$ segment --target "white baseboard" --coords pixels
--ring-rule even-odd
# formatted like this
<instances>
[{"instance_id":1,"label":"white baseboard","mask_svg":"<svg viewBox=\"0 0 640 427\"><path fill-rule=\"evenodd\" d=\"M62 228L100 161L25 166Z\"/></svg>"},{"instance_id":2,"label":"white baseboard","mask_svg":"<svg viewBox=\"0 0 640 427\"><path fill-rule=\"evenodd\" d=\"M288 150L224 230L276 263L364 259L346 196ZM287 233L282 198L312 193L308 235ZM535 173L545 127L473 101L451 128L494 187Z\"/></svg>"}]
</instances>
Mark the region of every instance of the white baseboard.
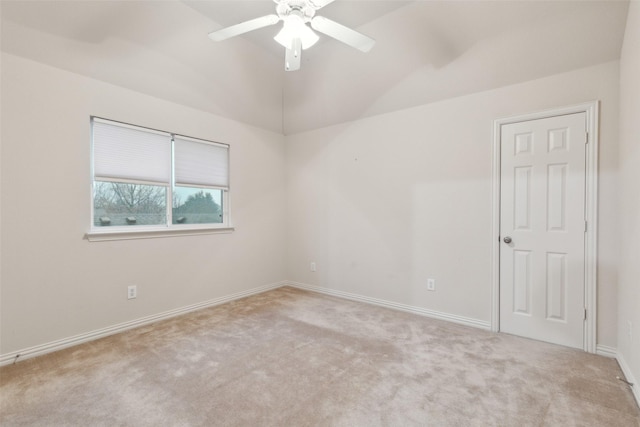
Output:
<instances>
[{"instance_id":1,"label":"white baseboard","mask_svg":"<svg viewBox=\"0 0 640 427\"><path fill-rule=\"evenodd\" d=\"M630 368L622 355L618 353L616 359L624 375L626 380L627 381L634 385L630 387L637 403L640 408L640 384L638 384L637 380L634 376Z\"/></svg>"},{"instance_id":2,"label":"white baseboard","mask_svg":"<svg viewBox=\"0 0 640 427\"><path fill-rule=\"evenodd\" d=\"M602 356L610 358L616 358L617 356L617 349L609 346L601 345L597 345L596 348L596 354Z\"/></svg>"},{"instance_id":3,"label":"white baseboard","mask_svg":"<svg viewBox=\"0 0 640 427\"><path fill-rule=\"evenodd\" d=\"M399 310L432 318L451 322L463 325L487 330L491 330L490 322L480 320L436 311L423 308L375 298L331 289L302 283L289 281L285 283L292 287L342 298L366 303Z\"/></svg>"},{"instance_id":4,"label":"white baseboard","mask_svg":"<svg viewBox=\"0 0 640 427\"><path fill-rule=\"evenodd\" d=\"M193 311L226 303L235 300L264 292L284 286L286 282L279 282L217 298L164 312L111 326L66 338L35 346L9 353L0 355L0 366L7 365L18 361L35 357L94 340L152 323L185 314Z\"/></svg>"}]
</instances>

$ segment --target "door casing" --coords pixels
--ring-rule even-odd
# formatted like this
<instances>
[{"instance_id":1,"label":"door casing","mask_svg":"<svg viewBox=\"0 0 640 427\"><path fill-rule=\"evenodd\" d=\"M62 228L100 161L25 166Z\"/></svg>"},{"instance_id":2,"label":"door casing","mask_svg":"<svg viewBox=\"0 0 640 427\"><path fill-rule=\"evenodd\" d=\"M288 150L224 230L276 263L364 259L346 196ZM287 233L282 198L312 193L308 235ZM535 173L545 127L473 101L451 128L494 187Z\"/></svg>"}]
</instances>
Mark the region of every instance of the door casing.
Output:
<instances>
[{"instance_id":1,"label":"door casing","mask_svg":"<svg viewBox=\"0 0 640 427\"><path fill-rule=\"evenodd\" d=\"M597 210L599 125L599 100L586 103L533 113L503 118L494 120L493 145L492 180L492 217L491 250L492 266L491 273L492 291L491 330L495 332L499 332L500 290L500 165L501 127L507 124L577 113L586 112L588 140L586 147L585 218L587 222L587 229L585 235L585 297L586 319L584 327L583 350L590 353L596 353L597 307Z\"/></svg>"}]
</instances>

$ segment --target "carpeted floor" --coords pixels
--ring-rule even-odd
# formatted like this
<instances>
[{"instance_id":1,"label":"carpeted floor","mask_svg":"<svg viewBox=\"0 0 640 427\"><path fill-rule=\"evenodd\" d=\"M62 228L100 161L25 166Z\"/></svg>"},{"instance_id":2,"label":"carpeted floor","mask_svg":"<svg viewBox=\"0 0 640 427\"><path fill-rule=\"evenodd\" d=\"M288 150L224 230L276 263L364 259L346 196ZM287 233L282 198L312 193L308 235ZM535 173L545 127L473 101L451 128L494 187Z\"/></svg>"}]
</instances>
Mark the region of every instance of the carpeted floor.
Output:
<instances>
[{"instance_id":1,"label":"carpeted floor","mask_svg":"<svg viewBox=\"0 0 640 427\"><path fill-rule=\"evenodd\" d=\"M629 426L640 427L640 412L629 389L615 377L623 375L614 360L562 347L452 324L406 313L289 288L280 289L158 323L6 367L0 368L0 426L71 426Z\"/></svg>"}]
</instances>

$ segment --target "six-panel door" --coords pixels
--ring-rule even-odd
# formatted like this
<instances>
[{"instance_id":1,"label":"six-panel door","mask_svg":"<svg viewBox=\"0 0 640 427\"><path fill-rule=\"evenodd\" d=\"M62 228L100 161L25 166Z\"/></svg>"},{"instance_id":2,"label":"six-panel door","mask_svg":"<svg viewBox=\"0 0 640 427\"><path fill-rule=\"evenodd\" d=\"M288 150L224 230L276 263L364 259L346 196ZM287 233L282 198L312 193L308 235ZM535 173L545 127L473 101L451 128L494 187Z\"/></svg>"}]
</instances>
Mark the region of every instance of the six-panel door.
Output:
<instances>
[{"instance_id":1,"label":"six-panel door","mask_svg":"<svg viewBox=\"0 0 640 427\"><path fill-rule=\"evenodd\" d=\"M500 307L500 331L577 348L583 348L584 312L584 269L586 117L585 112L503 125L501 130Z\"/></svg>"}]
</instances>

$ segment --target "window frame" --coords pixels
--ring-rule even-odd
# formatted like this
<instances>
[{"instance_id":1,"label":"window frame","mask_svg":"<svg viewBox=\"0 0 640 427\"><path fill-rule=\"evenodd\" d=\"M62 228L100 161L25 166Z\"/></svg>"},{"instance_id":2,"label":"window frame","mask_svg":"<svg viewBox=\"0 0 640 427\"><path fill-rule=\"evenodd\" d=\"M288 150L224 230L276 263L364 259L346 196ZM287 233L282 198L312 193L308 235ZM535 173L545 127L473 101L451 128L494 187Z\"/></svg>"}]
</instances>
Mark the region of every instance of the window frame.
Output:
<instances>
[{"instance_id":1,"label":"window frame","mask_svg":"<svg viewBox=\"0 0 640 427\"><path fill-rule=\"evenodd\" d=\"M137 125L92 115L90 119L90 228L84 237L90 241L103 241L195 235L227 233L233 232L234 228L231 224L230 194L231 186L230 168L231 160L231 146L227 144ZM176 187L175 166L175 150L176 138L225 148L227 157L227 188L202 185L189 185L188 188L201 188L205 190L221 190L220 207L222 214L222 223L186 224L173 223L173 194ZM102 177L104 179L96 179L94 168L95 163L94 150L94 120L104 123L167 136L170 140L170 181L168 185L133 179L122 179ZM164 224L150 225L141 225L137 224L99 227L95 225L95 182L120 182L144 185L165 186L166 190L165 200L166 220ZM178 187L188 187L182 185Z\"/></svg>"}]
</instances>

